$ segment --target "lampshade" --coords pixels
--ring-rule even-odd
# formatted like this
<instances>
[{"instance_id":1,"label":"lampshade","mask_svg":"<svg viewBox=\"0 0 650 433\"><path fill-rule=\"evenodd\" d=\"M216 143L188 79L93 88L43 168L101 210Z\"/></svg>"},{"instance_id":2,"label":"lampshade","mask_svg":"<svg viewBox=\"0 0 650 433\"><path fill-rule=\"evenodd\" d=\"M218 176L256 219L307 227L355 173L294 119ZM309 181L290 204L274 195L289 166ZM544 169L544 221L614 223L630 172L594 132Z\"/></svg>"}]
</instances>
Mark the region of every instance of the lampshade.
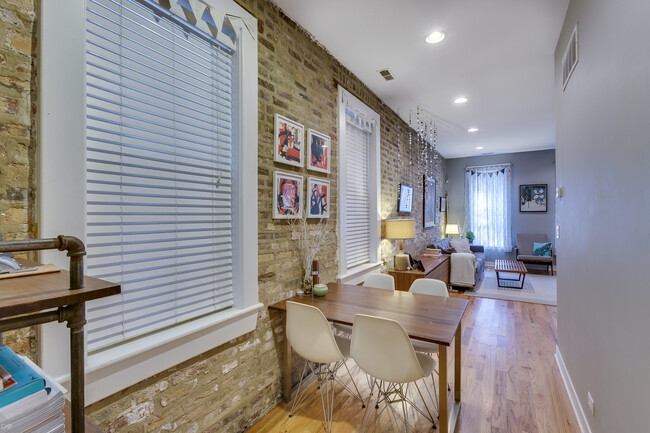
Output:
<instances>
[{"instance_id":1,"label":"lampshade","mask_svg":"<svg viewBox=\"0 0 650 433\"><path fill-rule=\"evenodd\" d=\"M411 219L401 219L399 220L388 220L385 222L386 238L391 239L411 239L415 238L415 221Z\"/></svg>"},{"instance_id":2,"label":"lampshade","mask_svg":"<svg viewBox=\"0 0 650 433\"><path fill-rule=\"evenodd\" d=\"M446 225L446 229L445 231L447 235L450 235L459 234L459 229L458 224L448 224Z\"/></svg>"}]
</instances>

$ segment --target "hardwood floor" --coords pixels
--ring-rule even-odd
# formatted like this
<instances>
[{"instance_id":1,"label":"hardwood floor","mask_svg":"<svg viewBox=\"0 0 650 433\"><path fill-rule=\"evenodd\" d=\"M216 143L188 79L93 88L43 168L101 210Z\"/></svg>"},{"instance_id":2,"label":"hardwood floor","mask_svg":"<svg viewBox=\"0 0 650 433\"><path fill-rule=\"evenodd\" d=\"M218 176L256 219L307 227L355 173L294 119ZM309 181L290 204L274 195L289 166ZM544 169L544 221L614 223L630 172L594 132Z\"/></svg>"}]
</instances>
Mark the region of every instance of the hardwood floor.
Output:
<instances>
[{"instance_id":1,"label":"hardwood floor","mask_svg":"<svg viewBox=\"0 0 650 433\"><path fill-rule=\"evenodd\" d=\"M462 405L456 429L456 433L523 433L580 433L554 357L556 342L556 307L537 304L467 297L459 294L451 294L471 301L463 321L462 362ZM248 431L253 432L325 432L320 394L313 384L307 398L299 407L292 419L288 417L290 405L280 404ZM364 411L355 399L339 387L335 398L334 419L332 432L354 432L359 430ZM370 431L376 432L393 432L398 430L387 408L381 414ZM348 364L364 398L369 394L366 377L350 359ZM409 418L417 421L414 432L432 432L430 423L410 409ZM345 369L341 369L338 374L349 382ZM422 404L415 391L410 389L412 398ZM449 350L450 366L453 361L453 350ZM379 412L370 405L369 415Z\"/></svg>"}]
</instances>

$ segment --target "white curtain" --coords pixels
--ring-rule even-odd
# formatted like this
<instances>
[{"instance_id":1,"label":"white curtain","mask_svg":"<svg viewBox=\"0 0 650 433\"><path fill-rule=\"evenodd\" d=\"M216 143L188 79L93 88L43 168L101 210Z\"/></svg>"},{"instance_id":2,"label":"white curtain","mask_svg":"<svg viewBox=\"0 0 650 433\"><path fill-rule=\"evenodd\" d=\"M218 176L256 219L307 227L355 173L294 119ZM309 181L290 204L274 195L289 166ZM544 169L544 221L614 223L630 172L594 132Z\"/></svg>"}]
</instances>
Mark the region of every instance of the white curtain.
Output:
<instances>
[{"instance_id":1,"label":"white curtain","mask_svg":"<svg viewBox=\"0 0 650 433\"><path fill-rule=\"evenodd\" d=\"M467 167L465 178L466 192L465 196L466 220L467 230L473 232L475 236L475 243L483 246L488 250L504 252L512 250L511 230L511 164L500 164L498 165Z\"/></svg>"}]
</instances>

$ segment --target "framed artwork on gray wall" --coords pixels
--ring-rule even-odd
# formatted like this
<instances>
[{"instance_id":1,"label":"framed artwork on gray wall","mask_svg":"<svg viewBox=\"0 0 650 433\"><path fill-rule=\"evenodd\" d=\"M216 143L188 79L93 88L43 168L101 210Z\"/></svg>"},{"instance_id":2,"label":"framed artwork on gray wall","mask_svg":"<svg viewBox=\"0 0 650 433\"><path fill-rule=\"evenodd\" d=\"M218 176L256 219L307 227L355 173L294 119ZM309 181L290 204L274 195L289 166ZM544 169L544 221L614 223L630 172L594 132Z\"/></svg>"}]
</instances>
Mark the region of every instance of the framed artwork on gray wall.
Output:
<instances>
[{"instance_id":1,"label":"framed artwork on gray wall","mask_svg":"<svg viewBox=\"0 0 650 433\"><path fill-rule=\"evenodd\" d=\"M520 185L520 195L519 200L520 208L520 212L547 212L547 200L548 196L547 194L548 184L529 184L527 185Z\"/></svg>"},{"instance_id":2,"label":"framed artwork on gray wall","mask_svg":"<svg viewBox=\"0 0 650 433\"><path fill-rule=\"evenodd\" d=\"M423 187L424 195L424 210L423 214L424 218L424 228L430 228L435 226L436 208L436 180L434 176L424 175L424 183Z\"/></svg>"}]
</instances>

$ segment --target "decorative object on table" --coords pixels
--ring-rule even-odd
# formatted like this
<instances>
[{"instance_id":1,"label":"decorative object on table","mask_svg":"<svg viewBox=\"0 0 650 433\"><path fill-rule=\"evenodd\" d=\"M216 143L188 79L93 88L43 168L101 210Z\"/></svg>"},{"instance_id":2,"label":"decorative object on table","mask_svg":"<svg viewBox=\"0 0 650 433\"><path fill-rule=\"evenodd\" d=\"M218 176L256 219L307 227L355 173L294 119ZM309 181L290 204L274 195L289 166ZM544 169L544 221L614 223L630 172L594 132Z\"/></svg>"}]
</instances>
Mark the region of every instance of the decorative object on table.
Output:
<instances>
[{"instance_id":1,"label":"decorative object on table","mask_svg":"<svg viewBox=\"0 0 650 433\"><path fill-rule=\"evenodd\" d=\"M447 201L446 197L440 197L440 212L446 212L447 208Z\"/></svg>"},{"instance_id":2,"label":"decorative object on table","mask_svg":"<svg viewBox=\"0 0 650 433\"><path fill-rule=\"evenodd\" d=\"M313 260L312 265L312 286L320 283L319 278L319 263L317 260Z\"/></svg>"},{"instance_id":3,"label":"decorative object on table","mask_svg":"<svg viewBox=\"0 0 650 433\"><path fill-rule=\"evenodd\" d=\"M547 212L547 184L530 184L528 185L520 185L520 212Z\"/></svg>"},{"instance_id":4,"label":"decorative object on table","mask_svg":"<svg viewBox=\"0 0 650 433\"><path fill-rule=\"evenodd\" d=\"M409 256L403 252L403 239L411 239L415 238L415 221L411 219L407 220L403 219L397 220L387 220L385 223L386 238L388 239L399 240L399 251L397 255L395 255L394 262L394 270L406 270L409 266Z\"/></svg>"},{"instance_id":5,"label":"decorative object on table","mask_svg":"<svg viewBox=\"0 0 650 433\"><path fill-rule=\"evenodd\" d=\"M278 219L287 219L302 218L303 198L303 177L298 175L276 171L274 173L273 218Z\"/></svg>"},{"instance_id":6,"label":"decorative object on table","mask_svg":"<svg viewBox=\"0 0 650 433\"><path fill-rule=\"evenodd\" d=\"M535 256L550 257L552 254L551 250L552 248L552 242L548 242L542 243L534 242L533 245L533 255Z\"/></svg>"},{"instance_id":7,"label":"decorative object on table","mask_svg":"<svg viewBox=\"0 0 650 433\"><path fill-rule=\"evenodd\" d=\"M442 252L441 249L435 248L430 248L428 247L423 250L422 256L433 257L438 257L440 256Z\"/></svg>"},{"instance_id":8,"label":"decorative object on table","mask_svg":"<svg viewBox=\"0 0 650 433\"><path fill-rule=\"evenodd\" d=\"M328 290L328 286L324 284L315 284L313 288L313 294L320 297L325 296Z\"/></svg>"},{"instance_id":9,"label":"decorative object on table","mask_svg":"<svg viewBox=\"0 0 650 433\"><path fill-rule=\"evenodd\" d=\"M460 233L458 224L452 223L450 223L446 225L445 233L450 237L454 237L452 236Z\"/></svg>"},{"instance_id":10,"label":"decorative object on table","mask_svg":"<svg viewBox=\"0 0 650 433\"><path fill-rule=\"evenodd\" d=\"M469 242L470 243L472 243L474 241L475 237L474 233L471 231L467 231L465 236Z\"/></svg>"},{"instance_id":11,"label":"decorative object on table","mask_svg":"<svg viewBox=\"0 0 650 433\"><path fill-rule=\"evenodd\" d=\"M291 227L292 239L295 243L298 254L303 271L303 280L297 294L311 293L314 268L314 262L316 262L316 270L318 273L318 262L314 260L333 228L328 219L321 219L316 222L312 220L308 223L306 218L300 218L287 221Z\"/></svg>"},{"instance_id":12,"label":"decorative object on table","mask_svg":"<svg viewBox=\"0 0 650 433\"><path fill-rule=\"evenodd\" d=\"M400 184L399 188L398 205L398 213L412 213L413 197L413 187L405 184Z\"/></svg>"},{"instance_id":13,"label":"decorative object on table","mask_svg":"<svg viewBox=\"0 0 650 433\"><path fill-rule=\"evenodd\" d=\"M424 175L424 182L423 186L424 194L424 210L423 214L424 218L424 227L426 228L435 227L436 207L436 180L434 176Z\"/></svg>"},{"instance_id":14,"label":"decorative object on table","mask_svg":"<svg viewBox=\"0 0 650 433\"><path fill-rule=\"evenodd\" d=\"M320 133L311 129L308 129L307 134L307 168L310 170L326 173L330 173L330 158L331 138L328 136Z\"/></svg>"},{"instance_id":15,"label":"decorative object on table","mask_svg":"<svg viewBox=\"0 0 650 433\"><path fill-rule=\"evenodd\" d=\"M275 113L274 124L274 161L290 165L302 167L304 163L304 126L292 120Z\"/></svg>"},{"instance_id":16,"label":"decorative object on table","mask_svg":"<svg viewBox=\"0 0 650 433\"><path fill-rule=\"evenodd\" d=\"M307 194L308 198L307 211L307 218L329 218L330 188L330 181L313 177L309 177L308 180Z\"/></svg>"}]
</instances>

